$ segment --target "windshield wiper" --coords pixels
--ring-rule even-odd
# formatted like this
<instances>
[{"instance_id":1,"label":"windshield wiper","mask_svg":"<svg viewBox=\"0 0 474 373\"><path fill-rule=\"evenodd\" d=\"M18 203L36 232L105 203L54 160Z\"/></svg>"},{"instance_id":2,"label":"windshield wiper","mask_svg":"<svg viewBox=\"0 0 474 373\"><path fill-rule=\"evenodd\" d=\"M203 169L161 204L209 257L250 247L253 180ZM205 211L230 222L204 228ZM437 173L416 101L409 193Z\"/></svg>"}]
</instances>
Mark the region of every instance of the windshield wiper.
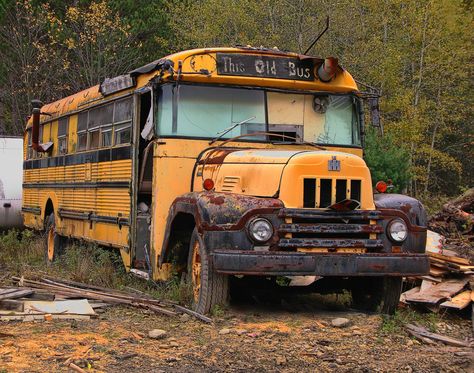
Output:
<instances>
[{"instance_id":1,"label":"windshield wiper","mask_svg":"<svg viewBox=\"0 0 474 373\"><path fill-rule=\"evenodd\" d=\"M256 118L256 116L253 116L246 119L231 126L224 130L217 133L218 136L215 138L211 140L209 144L211 144L222 138L223 136L238 126L239 126L248 122Z\"/></svg>"},{"instance_id":2,"label":"windshield wiper","mask_svg":"<svg viewBox=\"0 0 474 373\"><path fill-rule=\"evenodd\" d=\"M277 141L272 141L271 143L274 145L283 145L281 144L288 145L307 145L312 146L318 149L323 150L328 150L324 147L311 142L305 141L297 141L296 142L297 138L291 136L285 135L277 135L273 134L273 136L279 136L291 138L295 140L295 141L288 142L282 141L281 142Z\"/></svg>"}]
</instances>

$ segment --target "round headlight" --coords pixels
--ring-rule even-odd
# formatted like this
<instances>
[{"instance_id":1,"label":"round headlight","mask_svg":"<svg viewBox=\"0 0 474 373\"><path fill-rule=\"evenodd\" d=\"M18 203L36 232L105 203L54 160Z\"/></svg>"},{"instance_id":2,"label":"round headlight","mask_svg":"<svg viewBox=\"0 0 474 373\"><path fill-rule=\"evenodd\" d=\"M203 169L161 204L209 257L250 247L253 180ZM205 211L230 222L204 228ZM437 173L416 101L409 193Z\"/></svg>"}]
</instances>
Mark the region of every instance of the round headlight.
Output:
<instances>
[{"instance_id":1,"label":"round headlight","mask_svg":"<svg viewBox=\"0 0 474 373\"><path fill-rule=\"evenodd\" d=\"M387 228L387 232L392 241L399 243L402 242L407 238L408 232L406 224L402 219L393 219L389 224Z\"/></svg>"},{"instance_id":2,"label":"round headlight","mask_svg":"<svg viewBox=\"0 0 474 373\"><path fill-rule=\"evenodd\" d=\"M259 243L263 243L267 241L272 237L273 233L273 227L271 223L266 219L262 218L258 218L252 221L251 221L248 227L248 232L251 238L255 241Z\"/></svg>"}]
</instances>

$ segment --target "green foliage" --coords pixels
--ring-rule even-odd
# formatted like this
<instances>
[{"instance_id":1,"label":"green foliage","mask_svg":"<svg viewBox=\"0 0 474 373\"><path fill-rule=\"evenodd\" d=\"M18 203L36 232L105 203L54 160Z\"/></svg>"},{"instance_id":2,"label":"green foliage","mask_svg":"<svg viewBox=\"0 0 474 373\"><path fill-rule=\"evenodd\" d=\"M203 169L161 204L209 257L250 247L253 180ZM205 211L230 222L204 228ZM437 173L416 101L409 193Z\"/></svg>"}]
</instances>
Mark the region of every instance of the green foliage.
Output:
<instances>
[{"instance_id":1,"label":"green foliage","mask_svg":"<svg viewBox=\"0 0 474 373\"><path fill-rule=\"evenodd\" d=\"M436 194L458 194L461 188L474 185L474 164L471 158L474 151L474 97L471 93L473 72L474 2L461 0L439 0L435 1L401 0L384 1L372 0L339 0L336 6L326 0L262 0L258 2L247 0L152 1L140 0L0 0L0 133L22 134L24 120L30 112L29 103L33 97L47 102L96 84L105 77L118 75L172 52L195 47L246 45L274 47L303 53L323 27L326 15L331 15L330 28L311 51L312 55L335 56L354 77L379 89L382 93L381 105L382 119L387 134L392 135L397 146L403 145L409 157L408 192L417 197Z\"/></svg>"},{"instance_id":2,"label":"green foliage","mask_svg":"<svg viewBox=\"0 0 474 373\"><path fill-rule=\"evenodd\" d=\"M112 250L89 244L82 244L74 243L67 247L65 252L54 265L52 270L57 273L61 273L74 281L93 284L106 287L119 287L124 284L126 275L120 255L117 250Z\"/></svg>"},{"instance_id":3,"label":"green foliage","mask_svg":"<svg viewBox=\"0 0 474 373\"><path fill-rule=\"evenodd\" d=\"M425 327L432 332L436 332L437 328L436 324L440 322L440 316L435 313L429 313L423 314L414 310L407 308L409 309L403 309L397 310L393 316L383 315L383 321L380 328L382 333L386 334L390 334L397 333L403 330L404 326L407 324L417 324Z\"/></svg>"},{"instance_id":4,"label":"green foliage","mask_svg":"<svg viewBox=\"0 0 474 373\"><path fill-rule=\"evenodd\" d=\"M394 187L392 191L398 193L403 192L407 185L410 177L409 168L409 153L403 146L396 143L393 135L389 134L382 136L375 130L370 128L366 134L366 142L364 158L371 172L372 180L375 186L376 182L381 180L386 182L392 180Z\"/></svg>"},{"instance_id":5,"label":"green foliage","mask_svg":"<svg viewBox=\"0 0 474 373\"><path fill-rule=\"evenodd\" d=\"M0 271L3 267L9 269L17 273L27 270L32 266L35 266L43 262L44 249L43 242L37 239L37 236L32 231L28 230L19 231L14 229L0 235Z\"/></svg>"}]
</instances>

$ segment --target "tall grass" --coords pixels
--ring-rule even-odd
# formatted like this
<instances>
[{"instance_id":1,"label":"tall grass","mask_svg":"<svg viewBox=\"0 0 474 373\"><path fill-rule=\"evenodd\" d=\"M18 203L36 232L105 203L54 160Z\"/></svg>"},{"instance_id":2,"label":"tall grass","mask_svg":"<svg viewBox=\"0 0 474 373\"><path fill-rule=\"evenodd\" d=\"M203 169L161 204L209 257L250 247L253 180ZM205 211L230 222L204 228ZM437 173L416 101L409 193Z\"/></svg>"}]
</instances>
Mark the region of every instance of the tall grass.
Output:
<instances>
[{"instance_id":1,"label":"tall grass","mask_svg":"<svg viewBox=\"0 0 474 373\"><path fill-rule=\"evenodd\" d=\"M70 240L62 255L52 264L47 264L45 260L45 239L42 235L30 230L19 231L12 230L0 235L0 282L6 280L14 275L37 279L46 275L104 287L129 290L132 288L149 294L156 297L170 299L187 305L192 298L192 289L176 275L170 281L157 283L140 279L126 272L119 250L101 247L97 245L74 240Z\"/></svg>"}]
</instances>

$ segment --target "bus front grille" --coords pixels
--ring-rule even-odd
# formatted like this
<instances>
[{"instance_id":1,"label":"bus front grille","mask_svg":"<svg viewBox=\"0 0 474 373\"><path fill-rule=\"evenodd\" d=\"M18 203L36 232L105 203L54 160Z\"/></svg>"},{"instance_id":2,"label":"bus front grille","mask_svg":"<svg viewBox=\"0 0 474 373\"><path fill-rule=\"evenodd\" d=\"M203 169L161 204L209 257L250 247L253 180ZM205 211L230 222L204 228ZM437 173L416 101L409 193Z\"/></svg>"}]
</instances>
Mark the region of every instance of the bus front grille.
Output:
<instances>
[{"instance_id":1,"label":"bus front grille","mask_svg":"<svg viewBox=\"0 0 474 373\"><path fill-rule=\"evenodd\" d=\"M303 208L326 208L338 202L348 199L357 200L360 204L361 200L361 180L332 179L326 178L305 178L303 181Z\"/></svg>"},{"instance_id":2,"label":"bus front grille","mask_svg":"<svg viewBox=\"0 0 474 373\"><path fill-rule=\"evenodd\" d=\"M329 251L337 251L341 249L359 249L368 252L375 252L380 251L383 247L383 242L378 236L384 232L382 226L377 223L380 218L380 211L369 211L357 210L344 212L328 210L282 209L278 216L284 219L284 223L280 225L278 229L279 239L278 245L279 249L293 251L311 248L316 248Z\"/></svg>"}]
</instances>

